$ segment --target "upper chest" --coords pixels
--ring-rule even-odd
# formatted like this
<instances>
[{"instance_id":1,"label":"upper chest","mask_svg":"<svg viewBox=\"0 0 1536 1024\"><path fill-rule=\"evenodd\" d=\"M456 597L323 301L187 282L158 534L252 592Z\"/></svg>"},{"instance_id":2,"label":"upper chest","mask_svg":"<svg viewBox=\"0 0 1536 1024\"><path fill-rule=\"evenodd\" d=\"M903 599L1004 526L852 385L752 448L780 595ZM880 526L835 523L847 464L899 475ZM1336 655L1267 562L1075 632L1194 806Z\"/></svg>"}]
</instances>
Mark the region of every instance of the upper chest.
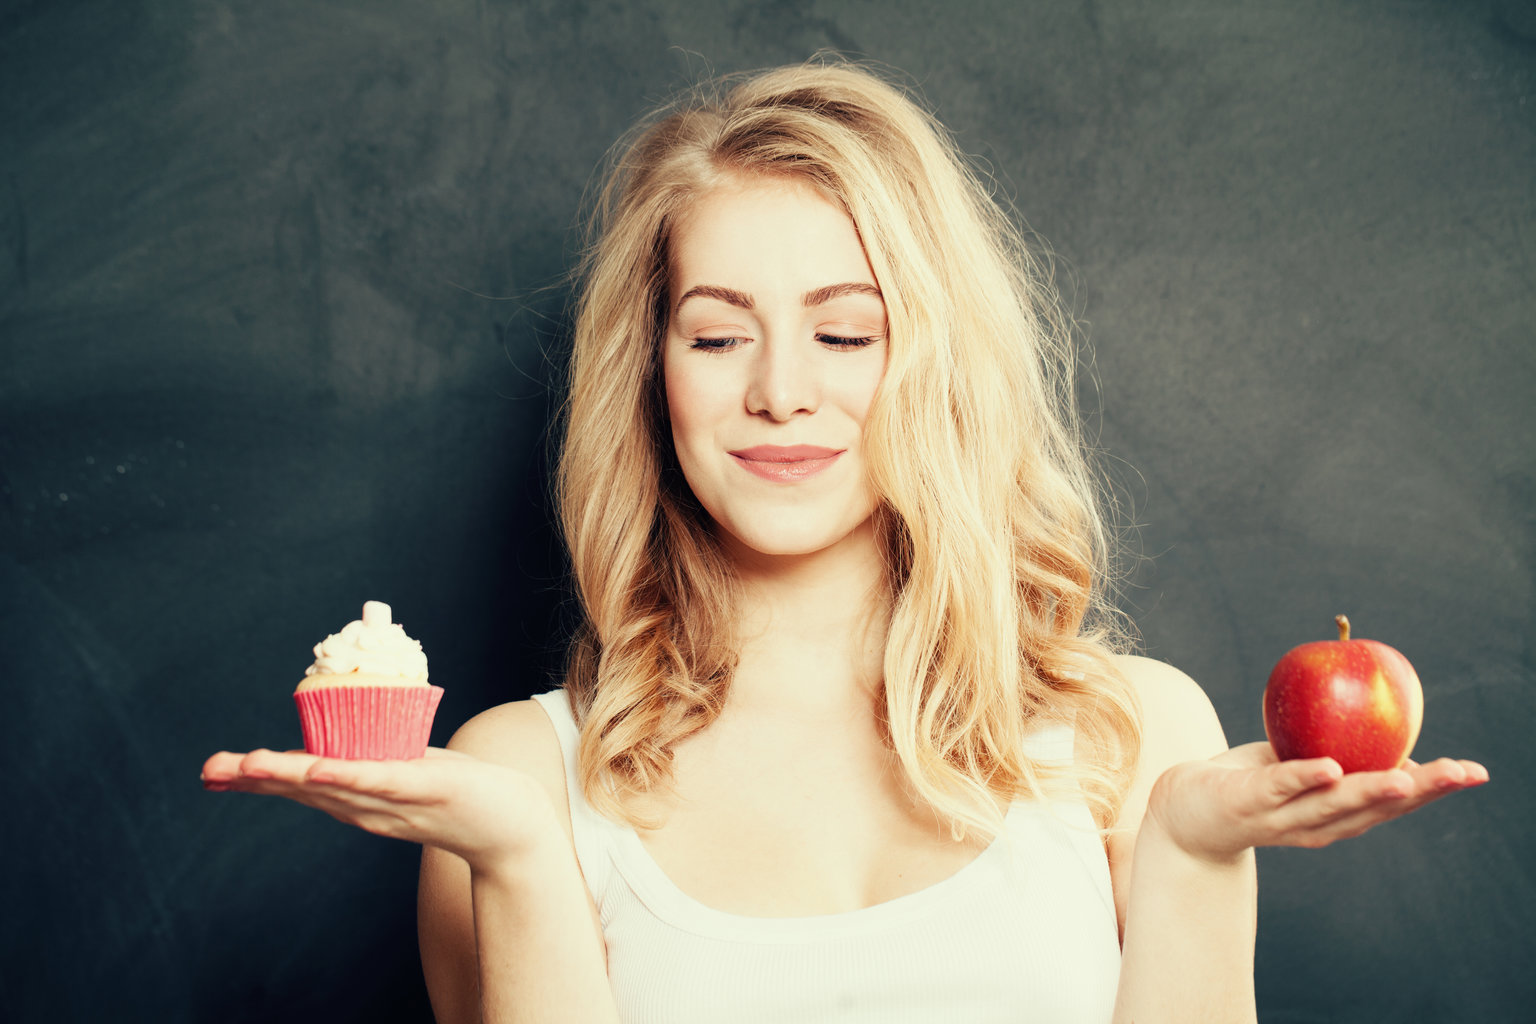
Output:
<instances>
[{"instance_id":1,"label":"upper chest","mask_svg":"<svg viewBox=\"0 0 1536 1024\"><path fill-rule=\"evenodd\" d=\"M1099 1023L1110 1019L1120 952L1104 854L1086 807L1019 804L1010 809L1004 834L988 847L952 843L931 815L915 811L881 763L832 743L804 745L784 738L764 757L756 739L720 734L721 750L681 749L676 790L665 825L655 831L626 832L614 842L614 872L599 902L615 995L629 1020L676 1024L721 1020L874 1022L1047 1020ZM690 965L686 973L664 968L677 962Z\"/></svg>"},{"instance_id":2,"label":"upper chest","mask_svg":"<svg viewBox=\"0 0 1536 1024\"><path fill-rule=\"evenodd\" d=\"M925 889L957 873L980 854L985 844L975 840L956 842L932 810L916 801L905 786L898 763L871 726L852 720L840 728L757 727L708 729L675 748L674 787L654 808L661 826L640 832L643 847L678 888L701 904L731 913L761 917L799 917L838 913L878 904Z\"/></svg>"}]
</instances>

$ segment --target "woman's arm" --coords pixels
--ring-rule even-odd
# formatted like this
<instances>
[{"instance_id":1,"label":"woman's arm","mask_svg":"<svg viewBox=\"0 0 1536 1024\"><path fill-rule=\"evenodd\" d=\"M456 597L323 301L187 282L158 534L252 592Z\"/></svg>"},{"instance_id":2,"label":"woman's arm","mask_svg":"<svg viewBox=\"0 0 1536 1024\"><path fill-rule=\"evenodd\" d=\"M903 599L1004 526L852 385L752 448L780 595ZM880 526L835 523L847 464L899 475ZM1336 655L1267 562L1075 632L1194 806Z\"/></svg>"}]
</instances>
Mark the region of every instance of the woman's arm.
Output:
<instances>
[{"instance_id":1,"label":"woman's arm","mask_svg":"<svg viewBox=\"0 0 1536 1024\"><path fill-rule=\"evenodd\" d=\"M460 730L449 750L432 750L416 761L344 761L294 752L254 751L246 755L220 752L204 763L203 776L206 788L278 795L312 806L369 832L417 842L432 849L424 856L420 924L424 968L436 1015L442 1024L519 1022L616 1022L617 1014L607 980L602 941L572 848L558 746L543 711L530 702L487 711Z\"/></svg>"},{"instance_id":2,"label":"woman's arm","mask_svg":"<svg viewBox=\"0 0 1536 1024\"><path fill-rule=\"evenodd\" d=\"M1128 659L1124 667L1140 692L1144 716L1143 750L1133 785L1109 847L1123 939L1123 959L1115 1020L1149 1023L1254 1021L1253 948L1256 927L1253 846L1270 845L1319 847L1354 836L1444 795L1488 781L1481 764L1444 758L1423 766L1409 762L1397 770L1344 774L1330 758L1278 762L1267 742L1252 743L1211 756L1226 745L1210 703L1190 679L1168 666L1143 659Z\"/></svg>"},{"instance_id":3,"label":"woman's arm","mask_svg":"<svg viewBox=\"0 0 1536 1024\"><path fill-rule=\"evenodd\" d=\"M601 931L575 856L560 748L548 718L532 701L492 709L467 722L449 742L449 748L516 770L535 781L551 816L542 832L558 840L530 856L474 872L463 858L434 847L424 846L418 896L418 930L424 973L437 1024L477 1024L481 1021L607 1021L617 1019L606 977Z\"/></svg>"},{"instance_id":4,"label":"woman's arm","mask_svg":"<svg viewBox=\"0 0 1536 1024\"><path fill-rule=\"evenodd\" d=\"M1125 658L1120 665L1137 689L1143 709L1143 742L1132 785L1108 845L1122 944L1122 964L1115 1020L1140 1024L1254 1021L1253 959L1256 928L1256 879L1252 850L1243 850L1227 860L1204 863L1184 853L1146 813L1155 786L1168 769L1179 763L1214 757L1228 748L1219 721L1203 691L1184 674L1162 663L1142 658Z\"/></svg>"},{"instance_id":5,"label":"woman's arm","mask_svg":"<svg viewBox=\"0 0 1536 1024\"><path fill-rule=\"evenodd\" d=\"M526 860L503 871L474 873L451 855L430 849L424 852L419 903L419 932L424 972L437 1024L476 1024L480 1022L614 1022L617 1017L604 967L601 936L593 927L589 898L581 875L568 851L552 848L547 861Z\"/></svg>"}]
</instances>

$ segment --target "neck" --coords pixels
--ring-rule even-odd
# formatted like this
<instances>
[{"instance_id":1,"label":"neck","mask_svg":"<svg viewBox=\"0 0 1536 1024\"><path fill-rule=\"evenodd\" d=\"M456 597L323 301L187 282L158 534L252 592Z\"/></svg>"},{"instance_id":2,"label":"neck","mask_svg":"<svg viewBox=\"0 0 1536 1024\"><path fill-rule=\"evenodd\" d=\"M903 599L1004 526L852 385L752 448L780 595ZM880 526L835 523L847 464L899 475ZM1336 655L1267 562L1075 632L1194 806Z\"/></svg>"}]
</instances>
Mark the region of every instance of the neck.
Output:
<instances>
[{"instance_id":1,"label":"neck","mask_svg":"<svg viewBox=\"0 0 1536 1024\"><path fill-rule=\"evenodd\" d=\"M885 571L872 526L868 521L833 547L807 555L770 556L748 551L731 551L742 586L739 619L740 658L728 701L734 710L847 713L850 708L868 709L878 693L890 610L885 588Z\"/></svg>"}]
</instances>

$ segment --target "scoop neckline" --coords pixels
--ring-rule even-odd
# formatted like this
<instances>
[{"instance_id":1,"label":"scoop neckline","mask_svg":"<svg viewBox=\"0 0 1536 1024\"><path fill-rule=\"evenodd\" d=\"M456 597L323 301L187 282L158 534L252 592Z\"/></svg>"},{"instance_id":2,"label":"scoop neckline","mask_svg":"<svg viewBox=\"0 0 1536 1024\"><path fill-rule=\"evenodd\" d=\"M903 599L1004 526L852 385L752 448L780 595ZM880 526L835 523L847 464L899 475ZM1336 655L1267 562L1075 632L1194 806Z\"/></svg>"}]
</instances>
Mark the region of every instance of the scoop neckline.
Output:
<instances>
[{"instance_id":1,"label":"scoop neckline","mask_svg":"<svg viewBox=\"0 0 1536 1024\"><path fill-rule=\"evenodd\" d=\"M1003 828L978 855L950 875L916 891L862 908L820 915L769 917L738 914L709 906L686 893L671 878L644 845L635 827L606 817L585 804L573 762L578 733L568 694L559 689L534 697L552 721L561 744L571 802L572 825L579 833L578 814L607 836L601 841L608 864L635 896L659 920L692 934L728 941L790 943L862 933L919 918L938 905L950 903L990 873L1011 864L1010 851L1018 831L1034 818L1029 812L1032 807L1043 809L1051 803L1013 802L1004 814ZM1064 732L1070 745L1071 726L1055 722L1026 737L1025 744L1047 748Z\"/></svg>"},{"instance_id":2,"label":"scoop neckline","mask_svg":"<svg viewBox=\"0 0 1536 1024\"><path fill-rule=\"evenodd\" d=\"M772 941L791 942L860 932L920 916L936 904L947 903L982 877L990 863L1000 858L1019 805L1012 804L1004 816L1005 828L976 856L949 875L921 889L867 906L825 914L779 917L740 914L712 907L685 892L660 865L632 826L619 826L613 865L642 903L661 920L687 931L714 938L742 941Z\"/></svg>"}]
</instances>

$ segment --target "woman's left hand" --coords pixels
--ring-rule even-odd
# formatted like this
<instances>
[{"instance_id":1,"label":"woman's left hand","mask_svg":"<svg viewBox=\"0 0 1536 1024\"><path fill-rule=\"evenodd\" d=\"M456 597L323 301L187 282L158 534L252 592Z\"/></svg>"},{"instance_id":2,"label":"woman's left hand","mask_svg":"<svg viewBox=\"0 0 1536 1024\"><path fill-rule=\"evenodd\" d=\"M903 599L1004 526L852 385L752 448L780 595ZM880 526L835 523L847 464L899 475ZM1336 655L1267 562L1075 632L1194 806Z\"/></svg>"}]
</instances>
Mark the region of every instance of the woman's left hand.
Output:
<instances>
[{"instance_id":1,"label":"woman's left hand","mask_svg":"<svg viewBox=\"0 0 1536 1024\"><path fill-rule=\"evenodd\" d=\"M1438 798L1488 782L1489 772L1477 762L1442 758L1423 765L1408 760L1400 769L1345 774L1333 758L1279 761L1269 743L1261 741L1238 746L1208 760L1180 763L1165 771L1153 787L1146 812L1178 846L1191 856L1214 862L1227 862L1256 846L1294 846L1316 848L1359 835L1377 825L1413 811Z\"/></svg>"}]
</instances>

